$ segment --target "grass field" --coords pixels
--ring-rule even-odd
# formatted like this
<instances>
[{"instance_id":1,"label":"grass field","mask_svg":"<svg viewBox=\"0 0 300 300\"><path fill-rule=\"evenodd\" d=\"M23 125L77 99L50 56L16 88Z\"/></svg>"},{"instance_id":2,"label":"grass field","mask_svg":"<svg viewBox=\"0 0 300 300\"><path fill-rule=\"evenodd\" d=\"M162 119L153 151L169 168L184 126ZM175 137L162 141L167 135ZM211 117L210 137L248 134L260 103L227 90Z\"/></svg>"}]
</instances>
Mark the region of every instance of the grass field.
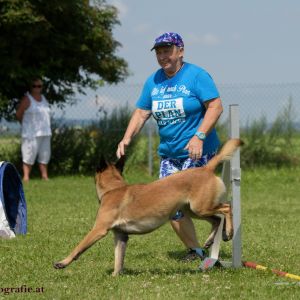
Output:
<instances>
[{"instance_id":1,"label":"grass field","mask_svg":"<svg viewBox=\"0 0 300 300\"><path fill-rule=\"evenodd\" d=\"M96 244L65 270L54 270L52 263L65 257L87 232L93 224L98 205L95 191L93 177L77 177L56 177L47 182L34 179L24 186L28 209L28 234L11 240L0 240L0 299L248 299L300 299L300 287L299 282L277 276L272 273L243 268L239 269L215 269L204 274L198 271L199 262L184 263L179 260L185 253L184 248L168 224L156 231L147 235L130 237L125 262L125 274L116 278L110 275L113 268L113 238L112 233ZM244 171L242 175L242 220L243 260L256 262L269 267L300 275L300 229L299 225L300 207L300 168L291 169ZM199 239L203 244L209 229L208 224L202 221L195 221ZM5 296L3 288L16 288L23 285L39 291L35 293L11 293ZM152 179L141 174L127 174L127 181L132 182L144 182ZM221 253L222 259L231 259L231 243L223 243Z\"/></svg>"}]
</instances>

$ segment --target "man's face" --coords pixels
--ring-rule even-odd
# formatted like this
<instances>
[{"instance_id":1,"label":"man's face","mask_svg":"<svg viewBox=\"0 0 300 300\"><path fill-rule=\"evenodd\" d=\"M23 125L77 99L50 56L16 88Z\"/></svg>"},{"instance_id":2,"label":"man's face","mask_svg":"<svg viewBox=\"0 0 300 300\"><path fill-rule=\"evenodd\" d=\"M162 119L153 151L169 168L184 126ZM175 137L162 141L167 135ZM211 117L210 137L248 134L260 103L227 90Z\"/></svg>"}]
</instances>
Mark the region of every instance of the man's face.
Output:
<instances>
[{"instance_id":1,"label":"man's face","mask_svg":"<svg viewBox=\"0 0 300 300\"><path fill-rule=\"evenodd\" d=\"M173 45L171 46L162 46L155 49L157 60L159 64L167 74L171 75L175 72L181 67L181 63L184 51L183 48L181 48L177 47Z\"/></svg>"}]
</instances>

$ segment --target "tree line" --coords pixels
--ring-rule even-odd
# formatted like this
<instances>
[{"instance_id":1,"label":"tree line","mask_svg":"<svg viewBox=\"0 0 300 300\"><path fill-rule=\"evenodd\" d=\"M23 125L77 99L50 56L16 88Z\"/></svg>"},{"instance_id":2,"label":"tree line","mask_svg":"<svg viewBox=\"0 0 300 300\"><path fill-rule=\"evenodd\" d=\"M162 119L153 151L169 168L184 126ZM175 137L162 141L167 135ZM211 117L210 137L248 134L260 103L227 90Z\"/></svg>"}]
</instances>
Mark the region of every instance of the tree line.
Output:
<instances>
[{"instance_id":1,"label":"tree line","mask_svg":"<svg viewBox=\"0 0 300 300\"><path fill-rule=\"evenodd\" d=\"M115 26L120 24L116 8L108 4L103 0L96 0L91 3L87 0L0 0L0 118L11 120L14 116L14 110L19 100L28 89L29 83L33 78L41 77L44 82L44 93L51 103L62 105L72 101L72 97L76 92L83 93L85 88L95 88L105 82L110 83L117 83L125 79L128 75L128 65L124 59L116 55L116 51L121 45L113 36L112 31Z\"/></svg>"}]
</instances>

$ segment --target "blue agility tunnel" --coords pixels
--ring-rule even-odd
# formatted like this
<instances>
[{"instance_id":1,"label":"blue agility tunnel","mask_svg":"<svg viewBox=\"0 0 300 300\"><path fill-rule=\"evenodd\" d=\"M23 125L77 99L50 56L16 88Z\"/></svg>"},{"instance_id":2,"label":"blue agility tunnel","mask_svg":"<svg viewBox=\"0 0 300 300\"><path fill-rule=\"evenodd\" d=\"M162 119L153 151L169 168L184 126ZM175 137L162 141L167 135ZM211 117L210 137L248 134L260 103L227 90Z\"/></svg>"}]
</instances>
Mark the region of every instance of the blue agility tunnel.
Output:
<instances>
[{"instance_id":1,"label":"blue agility tunnel","mask_svg":"<svg viewBox=\"0 0 300 300\"><path fill-rule=\"evenodd\" d=\"M4 237L9 238L13 237L18 234L26 234L27 230L27 213L26 202L21 179L18 172L13 164L6 162L0 162L0 237Z\"/></svg>"}]
</instances>

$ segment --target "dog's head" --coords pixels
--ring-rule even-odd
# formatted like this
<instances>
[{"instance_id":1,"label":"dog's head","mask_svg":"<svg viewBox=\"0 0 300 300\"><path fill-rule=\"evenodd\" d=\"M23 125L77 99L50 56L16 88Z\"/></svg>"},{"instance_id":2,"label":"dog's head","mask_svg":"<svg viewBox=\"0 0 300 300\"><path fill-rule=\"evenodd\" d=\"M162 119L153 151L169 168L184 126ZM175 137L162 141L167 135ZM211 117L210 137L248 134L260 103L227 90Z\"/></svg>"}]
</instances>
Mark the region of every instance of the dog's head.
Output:
<instances>
[{"instance_id":1,"label":"dog's head","mask_svg":"<svg viewBox=\"0 0 300 300\"><path fill-rule=\"evenodd\" d=\"M115 163L111 163L109 162L102 156L96 168L96 172L95 179L97 193L99 200L100 200L103 194L108 191L125 185L124 178L123 180L122 173L124 168L125 162L125 156L123 156Z\"/></svg>"},{"instance_id":2,"label":"dog's head","mask_svg":"<svg viewBox=\"0 0 300 300\"><path fill-rule=\"evenodd\" d=\"M125 162L125 156L123 156L115 163L111 163L106 160L104 156L101 156L100 160L96 168L96 173L101 173L105 171L109 166L114 166L115 169L118 170L119 173L122 174L124 168Z\"/></svg>"}]
</instances>

